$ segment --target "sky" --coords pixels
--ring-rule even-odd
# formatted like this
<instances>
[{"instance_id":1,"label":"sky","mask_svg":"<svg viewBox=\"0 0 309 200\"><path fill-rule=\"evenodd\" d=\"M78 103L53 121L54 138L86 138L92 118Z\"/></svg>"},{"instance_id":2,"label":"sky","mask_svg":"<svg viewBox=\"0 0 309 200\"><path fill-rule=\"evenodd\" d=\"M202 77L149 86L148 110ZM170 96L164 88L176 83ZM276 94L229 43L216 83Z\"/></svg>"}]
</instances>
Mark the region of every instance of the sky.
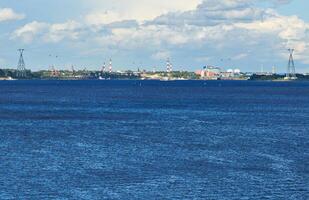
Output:
<instances>
[{"instance_id":1,"label":"sky","mask_svg":"<svg viewBox=\"0 0 309 200\"><path fill-rule=\"evenodd\" d=\"M270 72L275 65L277 72L286 72L289 55L287 49L291 48L295 49L295 63L298 72L309 72L309 14L306 10L309 6L309 0L162 0L48 0L0 0L0 68L16 68L19 56L16 49L25 48L24 56L27 68L32 70L49 69L51 65L59 69L70 69L73 64L76 69L100 69L104 62L108 62L111 57L115 71L127 69L135 70L139 68L150 70L154 67L158 70L165 70L166 58L170 58L175 70L184 70L195 71L206 65L220 66L224 69L239 69L250 72L264 70Z\"/></svg>"}]
</instances>

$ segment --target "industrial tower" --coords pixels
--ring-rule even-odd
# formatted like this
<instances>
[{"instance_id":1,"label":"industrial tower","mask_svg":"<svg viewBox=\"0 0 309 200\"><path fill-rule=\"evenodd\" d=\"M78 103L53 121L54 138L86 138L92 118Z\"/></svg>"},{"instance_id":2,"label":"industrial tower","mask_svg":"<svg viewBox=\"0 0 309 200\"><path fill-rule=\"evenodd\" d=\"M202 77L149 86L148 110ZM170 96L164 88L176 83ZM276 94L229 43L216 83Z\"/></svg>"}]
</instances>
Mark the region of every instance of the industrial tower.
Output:
<instances>
[{"instance_id":1,"label":"industrial tower","mask_svg":"<svg viewBox=\"0 0 309 200\"><path fill-rule=\"evenodd\" d=\"M72 74L74 77L75 75L75 70L74 65L71 66Z\"/></svg>"},{"instance_id":2,"label":"industrial tower","mask_svg":"<svg viewBox=\"0 0 309 200\"><path fill-rule=\"evenodd\" d=\"M60 75L60 73L54 66L50 66L50 74L52 77L56 77Z\"/></svg>"},{"instance_id":3,"label":"industrial tower","mask_svg":"<svg viewBox=\"0 0 309 200\"><path fill-rule=\"evenodd\" d=\"M173 65L171 63L169 58L168 57L166 66L167 68L167 73L171 73L173 70Z\"/></svg>"},{"instance_id":4,"label":"industrial tower","mask_svg":"<svg viewBox=\"0 0 309 200\"><path fill-rule=\"evenodd\" d=\"M288 50L290 54L288 65L288 67L286 77L285 79L292 80L293 80L297 79L295 66L293 57L294 49L288 49Z\"/></svg>"},{"instance_id":5,"label":"industrial tower","mask_svg":"<svg viewBox=\"0 0 309 200\"><path fill-rule=\"evenodd\" d=\"M276 74L276 66L273 66L272 69L272 74Z\"/></svg>"},{"instance_id":6,"label":"industrial tower","mask_svg":"<svg viewBox=\"0 0 309 200\"><path fill-rule=\"evenodd\" d=\"M19 60L17 68L17 77L20 78L25 78L26 76L26 71L24 59L23 57L24 49L18 49L18 50L20 54Z\"/></svg>"},{"instance_id":7,"label":"industrial tower","mask_svg":"<svg viewBox=\"0 0 309 200\"><path fill-rule=\"evenodd\" d=\"M113 68L112 63L112 59L110 59L109 66L109 73L112 73Z\"/></svg>"},{"instance_id":8,"label":"industrial tower","mask_svg":"<svg viewBox=\"0 0 309 200\"><path fill-rule=\"evenodd\" d=\"M104 61L104 63L101 70L102 73L105 73L106 67L106 63Z\"/></svg>"}]
</instances>

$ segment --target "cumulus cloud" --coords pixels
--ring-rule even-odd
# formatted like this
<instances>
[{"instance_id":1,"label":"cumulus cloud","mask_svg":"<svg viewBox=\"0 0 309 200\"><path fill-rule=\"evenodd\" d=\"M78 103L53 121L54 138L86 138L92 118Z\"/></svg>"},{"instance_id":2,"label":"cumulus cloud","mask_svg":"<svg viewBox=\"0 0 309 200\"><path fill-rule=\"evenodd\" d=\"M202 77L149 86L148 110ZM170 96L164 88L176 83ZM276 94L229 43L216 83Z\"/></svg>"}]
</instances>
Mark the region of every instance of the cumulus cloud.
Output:
<instances>
[{"instance_id":1,"label":"cumulus cloud","mask_svg":"<svg viewBox=\"0 0 309 200\"><path fill-rule=\"evenodd\" d=\"M25 16L23 14L19 14L15 12L15 11L10 8L0 8L0 22L14 20L19 20L24 18Z\"/></svg>"},{"instance_id":2,"label":"cumulus cloud","mask_svg":"<svg viewBox=\"0 0 309 200\"><path fill-rule=\"evenodd\" d=\"M155 0L157 1L149 0L135 0L117 1L95 0L82 0L83 4L93 7L93 12L99 19L93 19L94 15L91 16L92 20L96 20L98 24L102 22L98 21L101 18L104 22L106 18L113 19L117 18L120 20L134 19L140 22L146 20L150 20L162 14L174 11L183 11L192 10L196 8L196 6L202 2L202 0ZM111 16L106 16L106 14L109 15Z\"/></svg>"},{"instance_id":3,"label":"cumulus cloud","mask_svg":"<svg viewBox=\"0 0 309 200\"><path fill-rule=\"evenodd\" d=\"M106 11L104 12L97 12L88 14L85 18L87 24L92 25L98 26L99 25L105 25L109 24L126 20L128 20L128 17L125 16L120 14L120 13L112 11Z\"/></svg>"},{"instance_id":4,"label":"cumulus cloud","mask_svg":"<svg viewBox=\"0 0 309 200\"><path fill-rule=\"evenodd\" d=\"M220 1L218 4L213 1L208 0L198 6L196 10L185 12L181 12L171 13L164 15L158 17L149 23L156 24L174 26L184 25L187 24L191 25L202 26L215 25L225 23L232 23L241 21L245 21L249 22L254 20L258 20L262 19L262 16L270 13L262 9L249 7L246 2L242 1Z\"/></svg>"},{"instance_id":5,"label":"cumulus cloud","mask_svg":"<svg viewBox=\"0 0 309 200\"><path fill-rule=\"evenodd\" d=\"M80 31L79 33L79 28L81 28L80 24L74 21L68 21L64 23L54 24L50 24L42 22L33 21L33 22L27 24L22 27L21 27L13 32L11 39L20 39L26 43L29 43L36 39L40 39L45 42L59 42L63 40L64 39L77 40L79 37Z\"/></svg>"},{"instance_id":6,"label":"cumulus cloud","mask_svg":"<svg viewBox=\"0 0 309 200\"><path fill-rule=\"evenodd\" d=\"M27 42L37 39L47 42L58 42L66 39L77 41L83 41L85 45L96 47L100 46L108 49L122 51L137 51L149 52L149 59L162 60L177 54L182 58L190 55L196 62L208 62L218 55L227 56L233 61L240 61L248 59L271 61L275 58L286 58L286 48L295 48L295 57L304 63L309 63L309 24L296 16L284 16L279 14L273 9L255 6L255 0L223 0L219 1L205 0L201 3L193 3L190 9L171 11L156 17L138 17L133 14L121 13L114 10L106 12L94 12L85 16L85 20L80 22L70 21L60 24L52 24L33 22L22 27L13 33L13 38L19 38ZM290 2L285 0L266 0L276 4L282 4ZM258 56L250 56L251 52Z\"/></svg>"},{"instance_id":7,"label":"cumulus cloud","mask_svg":"<svg viewBox=\"0 0 309 200\"><path fill-rule=\"evenodd\" d=\"M48 24L47 23L43 23L35 21L29 23L18 29L14 31L11 38L16 38L20 39L25 42L28 43L33 41L33 40L37 35L42 33L48 26Z\"/></svg>"},{"instance_id":8,"label":"cumulus cloud","mask_svg":"<svg viewBox=\"0 0 309 200\"><path fill-rule=\"evenodd\" d=\"M79 39L80 33L81 35L82 25L75 21L71 20L64 23L59 24L55 24L49 25L49 27L47 33L44 34L44 40L48 42L58 42L63 40L64 39L76 40Z\"/></svg>"},{"instance_id":9,"label":"cumulus cloud","mask_svg":"<svg viewBox=\"0 0 309 200\"><path fill-rule=\"evenodd\" d=\"M147 48L168 48L174 51L189 51L193 52L204 51L209 51L207 58L211 56L212 52L232 54L233 60L243 60L251 57L249 52L256 52L260 60L271 59L275 58L284 59L287 55L286 48L295 48L295 57L304 63L308 63L309 39L309 24L296 16L285 16L278 14L275 10L262 8L254 6L254 1L234 0L225 0L218 2L207 0L202 3L194 10L182 12L174 12L162 15L152 20L147 21L136 28L127 29L119 31L112 31L104 45L116 40L118 47L123 44L127 47L131 45L134 48L141 48L147 44ZM286 1L271 1L278 4L289 3ZM233 57L234 52L239 53ZM99 37L106 38L106 36L97 36Z\"/></svg>"},{"instance_id":10,"label":"cumulus cloud","mask_svg":"<svg viewBox=\"0 0 309 200\"><path fill-rule=\"evenodd\" d=\"M171 57L171 53L168 51L162 50L164 51L158 51L151 56L153 59L160 60L165 60Z\"/></svg>"}]
</instances>

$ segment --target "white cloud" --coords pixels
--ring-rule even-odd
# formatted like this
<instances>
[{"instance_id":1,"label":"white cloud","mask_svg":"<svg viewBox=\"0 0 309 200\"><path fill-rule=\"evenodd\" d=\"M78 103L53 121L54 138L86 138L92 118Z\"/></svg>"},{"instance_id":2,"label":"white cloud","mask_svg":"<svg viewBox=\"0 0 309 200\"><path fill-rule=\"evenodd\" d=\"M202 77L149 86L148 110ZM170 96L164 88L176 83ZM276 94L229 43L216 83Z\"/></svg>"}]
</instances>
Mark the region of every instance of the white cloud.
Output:
<instances>
[{"instance_id":1,"label":"white cloud","mask_svg":"<svg viewBox=\"0 0 309 200\"><path fill-rule=\"evenodd\" d=\"M45 41L50 42L58 42L64 40L66 37L66 39L75 40L79 39L79 37L81 33L80 30L81 26L82 25L77 22L71 20L64 23L59 24L55 24L49 25L49 29L47 33L43 36Z\"/></svg>"},{"instance_id":2,"label":"white cloud","mask_svg":"<svg viewBox=\"0 0 309 200\"><path fill-rule=\"evenodd\" d=\"M279 48L286 49L291 48L295 48L296 58L300 59L304 61L308 59L307 53L309 50L308 41L309 43L309 24L305 22L296 16L286 16L276 15L268 18L263 21L254 21L250 23L239 23L235 24L235 27L247 30L258 37L267 37L270 41L275 39L281 42L276 46ZM286 53L284 53L280 56L286 57Z\"/></svg>"},{"instance_id":3,"label":"white cloud","mask_svg":"<svg viewBox=\"0 0 309 200\"><path fill-rule=\"evenodd\" d=\"M126 20L129 18L125 16L123 16L119 13L112 11L106 11L104 12L97 12L88 14L85 18L86 23L90 25L96 25L94 26L110 24L112 23L121 21Z\"/></svg>"},{"instance_id":4,"label":"white cloud","mask_svg":"<svg viewBox=\"0 0 309 200\"><path fill-rule=\"evenodd\" d=\"M79 37L80 32L78 31L81 27L80 24L74 21L68 21L64 23L54 24L50 24L42 22L33 21L14 31L11 38L13 39L17 39L17 38L21 39L24 43L29 43L36 39L40 39L45 42L53 42L53 43L62 41L64 39L77 40Z\"/></svg>"},{"instance_id":5,"label":"white cloud","mask_svg":"<svg viewBox=\"0 0 309 200\"><path fill-rule=\"evenodd\" d=\"M156 60L165 60L171 57L171 53L168 51L162 50L164 51L159 51L153 54L151 57Z\"/></svg>"},{"instance_id":6,"label":"white cloud","mask_svg":"<svg viewBox=\"0 0 309 200\"><path fill-rule=\"evenodd\" d=\"M140 51L149 52L149 57L158 60L162 60L178 53L194 57L196 62L206 62L211 61L213 56L228 56L233 61L243 61L253 57L257 60L272 60L276 58L287 58L286 48L295 48L295 57L304 63L309 63L309 24L295 16L282 16L272 9L267 9L255 6L253 0L223 0L219 1L207 0L198 5L198 1L179 1L180 6L174 9L167 6L177 4L175 0L165 2L161 1L150 3L150 7L154 6L154 12L150 12L148 7L145 3L135 0L129 0L133 7L126 2L117 9L102 12L96 11L85 16L85 20L80 22L73 21L57 24L52 24L33 22L22 27L14 32L14 38L20 38L27 43L35 39L45 42L52 42L56 43L65 40L79 41L89 48L102 48L112 50L136 52ZM149 15L137 15L139 9L149 11ZM286 3L286 1L271 1L279 4ZM255 52L255 56L250 56L250 52ZM165 12L163 8L174 12ZM127 7L126 12L119 12ZM167 13L158 16L158 13ZM161 11L155 10L161 7Z\"/></svg>"},{"instance_id":7,"label":"white cloud","mask_svg":"<svg viewBox=\"0 0 309 200\"><path fill-rule=\"evenodd\" d=\"M203 1L201 0L155 0L157 1L149 0L131 0L121 1L119 0L115 1L93 0L83 0L84 4L94 8L92 13L98 16L100 12L103 16L107 11L111 16L110 18L114 19L114 16L118 16L120 20L134 19L141 22L141 21L150 20L160 15L173 11L186 11L195 9L197 5Z\"/></svg>"},{"instance_id":8,"label":"white cloud","mask_svg":"<svg viewBox=\"0 0 309 200\"><path fill-rule=\"evenodd\" d=\"M47 27L48 29L48 25L47 23L43 23L35 21L29 23L18 29L13 32L12 37L14 39L18 38L22 40L23 42L28 43L32 42L33 40L37 35L42 33Z\"/></svg>"},{"instance_id":9,"label":"white cloud","mask_svg":"<svg viewBox=\"0 0 309 200\"><path fill-rule=\"evenodd\" d=\"M15 12L15 11L10 8L0 8L0 22L4 21L17 20L23 19L25 16L23 14L19 14Z\"/></svg>"}]
</instances>

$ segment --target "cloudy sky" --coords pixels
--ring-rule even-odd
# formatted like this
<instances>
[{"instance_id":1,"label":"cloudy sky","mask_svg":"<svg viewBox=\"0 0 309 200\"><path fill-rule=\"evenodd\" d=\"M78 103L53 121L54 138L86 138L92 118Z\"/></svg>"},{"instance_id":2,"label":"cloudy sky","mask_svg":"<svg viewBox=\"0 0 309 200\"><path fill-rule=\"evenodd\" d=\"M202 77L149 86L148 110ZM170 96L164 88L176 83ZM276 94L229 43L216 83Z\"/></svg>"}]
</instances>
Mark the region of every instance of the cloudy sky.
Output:
<instances>
[{"instance_id":1,"label":"cloudy sky","mask_svg":"<svg viewBox=\"0 0 309 200\"><path fill-rule=\"evenodd\" d=\"M260 71L262 65L265 70L271 71L272 66L276 66L278 71L284 72L287 65L288 54L287 49L294 48L297 68L300 72L309 71L309 15L306 10L309 6L309 0L155 0L28 0L0 0L0 67L16 67L18 59L17 48L25 48L25 59L27 67L33 70L48 69L48 65L54 65L58 68L68 69L72 64L81 69L85 67L92 69L99 69L109 58L113 59L114 67L119 70L127 68L134 69L142 66L146 69L152 69L153 65L160 69L164 70L166 58L171 58L176 70L196 70L205 65L212 65L221 66L226 69L233 68L239 68L244 71Z\"/></svg>"}]
</instances>

